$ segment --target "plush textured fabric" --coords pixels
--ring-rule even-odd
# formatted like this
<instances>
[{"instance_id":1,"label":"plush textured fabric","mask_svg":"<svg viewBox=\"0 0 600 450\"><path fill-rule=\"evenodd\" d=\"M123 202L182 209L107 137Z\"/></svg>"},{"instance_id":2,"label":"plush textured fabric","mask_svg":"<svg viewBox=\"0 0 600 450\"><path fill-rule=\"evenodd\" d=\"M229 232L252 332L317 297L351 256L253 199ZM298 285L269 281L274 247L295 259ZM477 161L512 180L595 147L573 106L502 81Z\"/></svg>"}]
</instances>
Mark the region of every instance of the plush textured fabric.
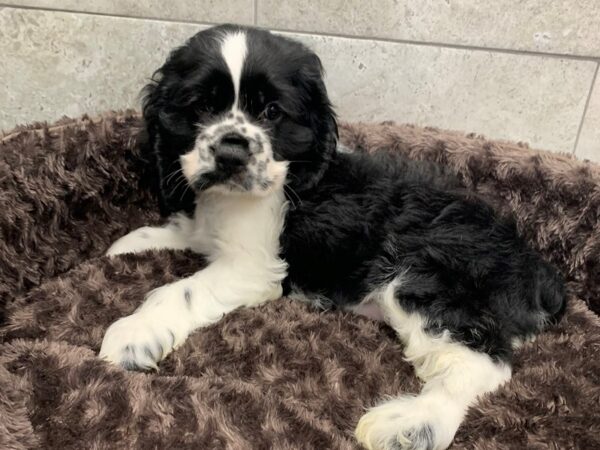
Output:
<instances>
[{"instance_id":1,"label":"plush textured fabric","mask_svg":"<svg viewBox=\"0 0 600 450\"><path fill-rule=\"evenodd\" d=\"M127 373L96 358L104 331L113 320L135 310L148 290L192 273L204 265L201 257L188 252L160 251L109 259L101 256L111 242L134 227L159 221L154 201L141 181L146 166L135 145L141 121L132 111L94 120L86 117L50 125L37 124L0 136L0 306L6 321L0 328L0 449L162 448L356 449L351 431L364 410L385 396L418 391L420 385L409 365L402 360L402 347L387 326L348 314L312 311L303 305L284 299L249 310L239 310L213 326L199 331L162 363L159 374ZM600 168L565 157L532 151L517 145L414 126L347 124L341 127L342 141L360 151L390 151L445 164L458 173L463 183L481 193L500 209L515 214L521 230L528 240L563 271L569 283L569 306L564 320L518 352L512 381L471 409L451 448L488 449L600 448L600 321L593 311L600 312Z\"/></svg>"}]
</instances>

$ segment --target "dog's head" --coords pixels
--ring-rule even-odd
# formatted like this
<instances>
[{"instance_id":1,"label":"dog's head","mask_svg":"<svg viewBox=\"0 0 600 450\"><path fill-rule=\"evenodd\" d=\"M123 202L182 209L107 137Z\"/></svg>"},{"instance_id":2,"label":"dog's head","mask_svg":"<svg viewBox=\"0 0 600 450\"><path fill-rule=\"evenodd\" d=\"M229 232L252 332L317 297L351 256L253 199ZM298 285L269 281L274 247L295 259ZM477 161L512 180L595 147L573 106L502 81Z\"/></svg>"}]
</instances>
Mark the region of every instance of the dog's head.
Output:
<instances>
[{"instance_id":1,"label":"dog's head","mask_svg":"<svg viewBox=\"0 0 600 450\"><path fill-rule=\"evenodd\" d=\"M163 213L192 209L195 195L208 190L238 195L266 195L286 183L297 193L315 186L335 152L337 133L335 118L322 77L322 66L318 57L301 43L257 29L224 24L198 33L183 46L173 51L145 90L144 117L149 137L149 145L158 169L159 189Z\"/></svg>"}]
</instances>

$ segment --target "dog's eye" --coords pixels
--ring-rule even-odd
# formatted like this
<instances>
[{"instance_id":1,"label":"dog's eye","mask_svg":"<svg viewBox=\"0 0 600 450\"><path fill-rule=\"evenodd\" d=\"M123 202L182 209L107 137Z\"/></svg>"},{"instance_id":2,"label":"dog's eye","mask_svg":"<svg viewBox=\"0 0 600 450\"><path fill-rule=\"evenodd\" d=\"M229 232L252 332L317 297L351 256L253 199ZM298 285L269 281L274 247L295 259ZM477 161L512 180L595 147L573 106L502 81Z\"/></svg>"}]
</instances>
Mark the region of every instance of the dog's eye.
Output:
<instances>
[{"instance_id":1,"label":"dog's eye","mask_svg":"<svg viewBox=\"0 0 600 450\"><path fill-rule=\"evenodd\" d=\"M263 114L266 119L270 121L272 121L276 120L280 117L282 113L281 109L277 103L273 102L270 102L266 107Z\"/></svg>"}]
</instances>

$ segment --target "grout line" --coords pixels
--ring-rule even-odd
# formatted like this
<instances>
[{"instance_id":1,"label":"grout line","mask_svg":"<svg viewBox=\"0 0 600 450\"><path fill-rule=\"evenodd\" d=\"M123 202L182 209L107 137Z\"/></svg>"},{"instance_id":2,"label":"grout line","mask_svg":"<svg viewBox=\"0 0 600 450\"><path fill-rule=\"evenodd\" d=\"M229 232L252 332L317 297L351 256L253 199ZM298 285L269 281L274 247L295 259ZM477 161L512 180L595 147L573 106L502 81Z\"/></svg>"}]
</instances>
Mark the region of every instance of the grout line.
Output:
<instances>
[{"instance_id":1,"label":"grout line","mask_svg":"<svg viewBox=\"0 0 600 450\"><path fill-rule=\"evenodd\" d=\"M433 41L418 41L407 39L401 39L354 35L341 33L304 31L282 28L274 28L265 24L261 27L277 32L313 36L319 36L368 41L383 42L418 46L489 52L501 53L515 55L554 58L571 60L600 62L600 56L592 56L574 55L562 53L544 52L529 50L518 50L495 47L487 47L446 43ZM30 6L4 5L0 0L0 8L4 8L28 10L64 13L73 13L93 16L110 17L126 19L188 24L193 24L203 26L209 26L216 25L216 22L208 22L180 19L168 19L153 17L97 12L81 11L73 9L47 8ZM258 0L254 0L254 22L257 23Z\"/></svg>"},{"instance_id":2,"label":"grout line","mask_svg":"<svg viewBox=\"0 0 600 450\"><path fill-rule=\"evenodd\" d=\"M348 39L374 41L401 44L430 47L437 47L461 50L491 52L525 56L544 57L584 61L600 62L600 56L586 56L547 52L541 52L529 50L519 50L495 47L487 47L468 45L454 44L432 41L417 41L408 39L376 37L363 36L339 33L302 31L290 29L273 28L266 25L264 27L276 32L293 33L312 36L311 35Z\"/></svg>"},{"instance_id":3,"label":"grout line","mask_svg":"<svg viewBox=\"0 0 600 450\"><path fill-rule=\"evenodd\" d=\"M586 117L588 109L594 89L596 81L600 66L600 63L597 63L595 71L592 80L590 89L584 107L580 124L579 125L574 146L571 154L575 157L577 149L581 133Z\"/></svg>"},{"instance_id":4,"label":"grout line","mask_svg":"<svg viewBox=\"0 0 600 450\"><path fill-rule=\"evenodd\" d=\"M33 6L21 6L9 4L4 4L0 2L0 8L17 9L46 12L65 13L114 18L137 20L145 20L149 21L173 23L188 24L206 25L208 26L215 25L218 23L212 22L208 22L180 19L171 19L148 16L127 15L115 13L110 13L78 10L74 9L54 8L49 8Z\"/></svg>"}]
</instances>

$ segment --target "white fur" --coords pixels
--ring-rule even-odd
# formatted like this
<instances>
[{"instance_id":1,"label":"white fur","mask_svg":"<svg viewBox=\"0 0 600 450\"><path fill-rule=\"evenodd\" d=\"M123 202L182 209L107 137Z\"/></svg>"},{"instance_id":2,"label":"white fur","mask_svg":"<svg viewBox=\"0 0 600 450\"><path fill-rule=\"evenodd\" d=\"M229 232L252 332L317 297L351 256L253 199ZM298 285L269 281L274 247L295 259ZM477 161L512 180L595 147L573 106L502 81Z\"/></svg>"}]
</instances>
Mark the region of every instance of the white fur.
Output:
<instances>
[{"instance_id":1,"label":"white fur","mask_svg":"<svg viewBox=\"0 0 600 450\"><path fill-rule=\"evenodd\" d=\"M434 337L425 331L426 320L418 313L408 313L401 308L394 294L396 286L409 274L405 273L381 290L370 295L367 301L377 301L387 322L391 325L405 345L405 359L413 364L417 374L425 383L420 395L390 400L370 410L360 420L355 431L357 439L368 449L444 449L449 446L469 406L473 404L479 396L492 391L510 379L511 371L508 365L495 362L486 354L473 351L464 345L453 341L447 332Z\"/></svg>"},{"instance_id":2,"label":"white fur","mask_svg":"<svg viewBox=\"0 0 600 450\"><path fill-rule=\"evenodd\" d=\"M263 130L251 123L239 109L240 82L247 51L246 34L241 31L222 35L221 52L232 77L235 93L233 108L217 123L200 127L194 148L180 158L184 177L191 186L206 172L214 170L215 163L211 148L228 132L233 130L248 139L251 159L245 174L237 174L239 178L211 187L197 197L194 219L179 215L162 227L143 227L116 241L107 252L109 256L158 248L191 249L207 256L209 263L207 267L191 276L153 290L134 313L115 322L106 331L100 352L102 358L128 368L157 368L157 363L183 342L196 329L216 322L225 314L239 307L256 305L279 297L282 292L281 283L286 275L287 265L279 257L279 241L287 205L282 191L288 164L273 160L270 142ZM368 411L360 420L355 431L357 439L368 449L444 449L450 444L468 408L479 396L492 391L510 378L510 367L495 362L486 354L475 352L453 340L447 332L434 337L427 332L425 319L417 313L408 313L401 308L394 295L395 289L409 274L405 272L393 282L368 296L362 304L351 310L373 317L380 315L393 327L405 345L405 358L414 365L417 374L425 383L420 395L390 400ZM328 298L319 297L322 307L328 307Z\"/></svg>"},{"instance_id":3,"label":"white fur","mask_svg":"<svg viewBox=\"0 0 600 450\"><path fill-rule=\"evenodd\" d=\"M536 341L537 337L536 335L529 335L531 336L521 337L516 337L512 339L511 344L512 348L516 350L517 349L519 349L525 345Z\"/></svg>"},{"instance_id":4,"label":"white fur","mask_svg":"<svg viewBox=\"0 0 600 450\"><path fill-rule=\"evenodd\" d=\"M261 196L266 195L283 186L287 172L287 163L282 161L274 161L270 140L265 130L251 121L239 108L240 81L247 52L246 34L242 31L231 33L226 33L221 36L221 53L231 75L234 86L234 102L230 110L217 121L207 126L199 124L194 147L180 158L183 174L188 181L190 185L201 181L201 175L215 170L215 155L213 150L219 143L225 134L233 131L247 140L250 159L245 170L235 175L227 182L210 187L209 190L227 193L236 192L243 192Z\"/></svg>"},{"instance_id":5,"label":"white fur","mask_svg":"<svg viewBox=\"0 0 600 450\"><path fill-rule=\"evenodd\" d=\"M338 143L337 146L337 151L340 153L354 153L354 150L351 148L347 146L342 143Z\"/></svg>"},{"instance_id":6,"label":"white fur","mask_svg":"<svg viewBox=\"0 0 600 450\"><path fill-rule=\"evenodd\" d=\"M184 249L191 248L192 243L187 238L193 227L193 222L182 214L173 217L163 227L153 227L147 226L139 228L114 242L105 254L109 256L128 253L137 253L152 249Z\"/></svg>"},{"instance_id":7,"label":"white fur","mask_svg":"<svg viewBox=\"0 0 600 450\"><path fill-rule=\"evenodd\" d=\"M132 232L115 243L109 251L111 255L160 247L189 248L208 255L209 266L189 277L161 287L151 292L142 306L131 315L118 320L107 329L99 355L108 361L128 367L152 368L174 348L183 343L189 334L197 328L216 322L225 314L241 306L252 306L280 297L282 292L281 283L286 274L287 266L279 257L279 236L283 226L286 204L282 189L262 197L238 194L204 193L197 198L197 209L193 220L180 216L163 228L143 228ZM142 231L158 240L142 245L140 236Z\"/></svg>"},{"instance_id":8,"label":"white fur","mask_svg":"<svg viewBox=\"0 0 600 450\"><path fill-rule=\"evenodd\" d=\"M222 38L221 52L231 74L235 90L235 100L231 111L219 122L200 129L194 148L180 158L183 174L191 186L205 172L214 170L215 162L210 147L219 141L227 130L233 129L248 139L251 159L245 172L227 183L214 186L201 193L196 200L197 208L193 219L178 215L163 227L144 227L130 233L113 244L106 254L113 255L159 248L191 249L207 256L210 265L192 276L161 287L150 293L141 307L133 314L117 321L108 328L101 347L100 356L112 362L128 367L152 368L174 348L182 343L193 330L215 322L228 312L241 306L251 306L280 297L282 292L281 283L286 274L287 266L279 257L279 236L282 230L286 207L283 186L287 172L287 163L273 160L270 142L263 130L252 124L238 108L240 81L247 49L245 32L226 33Z\"/></svg>"},{"instance_id":9,"label":"white fur","mask_svg":"<svg viewBox=\"0 0 600 450\"><path fill-rule=\"evenodd\" d=\"M222 119L208 126L200 128L194 147L188 152L180 157L183 174L191 185L203 174L215 170L215 158L211 147L218 144L224 133L233 130L248 140L251 159L247 165L246 170L235 176L225 184L219 184L208 189L213 191L230 192L234 191L249 193L261 196L281 188L284 183L287 172L287 161L276 161L273 157L273 152L269 137L262 128L250 122L243 112L231 110L228 114L224 115ZM249 189L243 186L244 179L248 179Z\"/></svg>"},{"instance_id":10,"label":"white fur","mask_svg":"<svg viewBox=\"0 0 600 450\"><path fill-rule=\"evenodd\" d=\"M292 283L291 288L291 292L286 296L291 300L299 302L305 303L315 308L322 310L327 310L331 309L332 303L330 299L323 295L318 293L310 293L306 292L301 289L296 285Z\"/></svg>"},{"instance_id":11,"label":"white fur","mask_svg":"<svg viewBox=\"0 0 600 450\"><path fill-rule=\"evenodd\" d=\"M239 102L240 82L243 66L247 52L246 35L243 31L239 31L234 33L228 33L223 36L221 50L222 55L230 72L234 85L235 99L233 109L237 109Z\"/></svg>"}]
</instances>

